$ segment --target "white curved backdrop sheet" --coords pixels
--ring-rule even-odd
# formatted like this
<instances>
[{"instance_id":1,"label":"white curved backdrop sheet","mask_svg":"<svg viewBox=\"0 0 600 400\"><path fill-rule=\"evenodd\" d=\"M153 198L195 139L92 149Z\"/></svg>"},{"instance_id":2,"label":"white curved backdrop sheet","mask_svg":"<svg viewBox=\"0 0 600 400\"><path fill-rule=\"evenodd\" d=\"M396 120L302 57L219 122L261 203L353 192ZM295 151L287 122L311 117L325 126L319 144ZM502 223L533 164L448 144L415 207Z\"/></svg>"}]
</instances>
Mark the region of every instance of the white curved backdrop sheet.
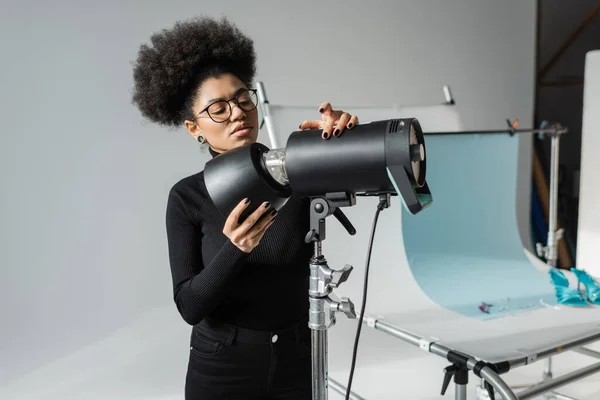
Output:
<instances>
[{"instance_id":1,"label":"white curved backdrop sheet","mask_svg":"<svg viewBox=\"0 0 600 400\"><path fill-rule=\"evenodd\" d=\"M585 68L583 116L582 129L580 187L576 267L587 271L595 277L600 278L600 266L598 254L598 248L600 244L600 199L600 159L598 155L600 148L600 50L587 52Z\"/></svg>"}]
</instances>

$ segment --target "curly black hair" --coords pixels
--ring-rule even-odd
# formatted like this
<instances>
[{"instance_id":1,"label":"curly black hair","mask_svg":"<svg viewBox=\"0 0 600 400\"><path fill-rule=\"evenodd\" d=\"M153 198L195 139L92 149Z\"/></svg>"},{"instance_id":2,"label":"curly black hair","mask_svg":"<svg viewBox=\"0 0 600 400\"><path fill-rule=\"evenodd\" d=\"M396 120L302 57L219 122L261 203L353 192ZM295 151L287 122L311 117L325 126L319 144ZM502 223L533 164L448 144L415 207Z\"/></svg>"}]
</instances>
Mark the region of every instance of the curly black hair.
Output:
<instances>
[{"instance_id":1,"label":"curly black hair","mask_svg":"<svg viewBox=\"0 0 600 400\"><path fill-rule=\"evenodd\" d=\"M176 22L173 28L156 33L151 36L152 47L146 44L141 45L133 71L134 84L132 101L138 108L143 116L158 124L173 127L179 126L187 119L194 119L192 107L198 88L205 79L227 73L233 74L250 87L256 72L256 58L253 41L243 33L225 17L218 20L208 17L195 17L190 19Z\"/></svg>"}]
</instances>

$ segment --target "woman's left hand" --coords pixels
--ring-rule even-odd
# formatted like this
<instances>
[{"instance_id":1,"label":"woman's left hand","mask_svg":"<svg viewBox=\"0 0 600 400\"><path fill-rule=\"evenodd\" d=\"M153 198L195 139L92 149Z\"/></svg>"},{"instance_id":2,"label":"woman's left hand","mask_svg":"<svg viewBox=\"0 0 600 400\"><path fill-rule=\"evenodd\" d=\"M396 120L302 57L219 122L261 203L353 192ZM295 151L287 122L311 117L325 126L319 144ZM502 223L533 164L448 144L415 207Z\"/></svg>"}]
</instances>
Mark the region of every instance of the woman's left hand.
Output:
<instances>
[{"instance_id":1,"label":"woman's left hand","mask_svg":"<svg viewBox=\"0 0 600 400\"><path fill-rule=\"evenodd\" d=\"M331 105L329 102L325 102L319 107L319 111L322 115L322 120L307 120L300 124L299 129L323 129L322 135L323 139L328 139L331 137L340 137L342 133L345 129L351 129L359 123L358 118L355 116L341 110L333 110Z\"/></svg>"}]
</instances>

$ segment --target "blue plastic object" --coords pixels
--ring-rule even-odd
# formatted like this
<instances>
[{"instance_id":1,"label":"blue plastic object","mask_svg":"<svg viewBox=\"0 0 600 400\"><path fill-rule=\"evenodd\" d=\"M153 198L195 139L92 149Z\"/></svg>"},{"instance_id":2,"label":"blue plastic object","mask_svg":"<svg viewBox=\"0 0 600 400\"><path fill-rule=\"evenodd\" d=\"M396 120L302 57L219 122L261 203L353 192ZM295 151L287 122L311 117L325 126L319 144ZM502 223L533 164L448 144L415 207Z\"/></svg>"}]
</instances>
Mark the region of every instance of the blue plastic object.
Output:
<instances>
[{"instance_id":1,"label":"blue plastic object","mask_svg":"<svg viewBox=\"0 0 600 400\"><path fill-rule=\"evenodd\" d=\"M588 302L582 296L578 289L572 288L569 287L569 283L563 272L555 268L551 268L549 271L550 278L555 287L555 290L558 303L566 305L579 307L584 306L588 306Z\"/></svg>"},{"instance_id":2,"label":"blue plastic object","mask_svg":"<svg viewBox=\"0 0 600 400\"><path fill-rule=\"evenodd\" d=\"M573 267L571 270L576 276L580 284L583 284L585 288L587 300L593 304L600 305L600 286L597 281L586 272L582 270Z\"/></svg>"}]
</instances>

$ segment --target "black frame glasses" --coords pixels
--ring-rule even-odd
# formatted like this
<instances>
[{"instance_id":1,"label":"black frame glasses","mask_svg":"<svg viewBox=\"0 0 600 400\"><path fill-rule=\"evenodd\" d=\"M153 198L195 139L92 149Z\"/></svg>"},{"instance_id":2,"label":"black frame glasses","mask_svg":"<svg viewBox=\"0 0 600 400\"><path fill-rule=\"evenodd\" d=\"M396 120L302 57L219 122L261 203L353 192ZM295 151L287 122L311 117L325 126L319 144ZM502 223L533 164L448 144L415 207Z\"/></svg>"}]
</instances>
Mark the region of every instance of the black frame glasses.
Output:
<instances>
[{"instance_id":1,"label":"black frame glasses","mask_svg":"<svg viewBox=\"0 0 600 400\"><path fill-rule=\"evenodd\" d=\"M196 115L196 118L200 116L205 111L212 120L217 123L223 123L229 120L233 112L233 108L230 102L235 100L235 105L245 112L249 112L255 109L258 104L257 89L244 89L238 93L235 97L228 100L218 100L211 103ZM209 109L219 103L226 103L230 112L227 113L220 114L217 116L213 116ZM240 97L247 94L249 94L249 100L241 99L244 101L240 101ZM227 111L227 107L223 106L223 109Z\"/></svg>"}]
</instances>

